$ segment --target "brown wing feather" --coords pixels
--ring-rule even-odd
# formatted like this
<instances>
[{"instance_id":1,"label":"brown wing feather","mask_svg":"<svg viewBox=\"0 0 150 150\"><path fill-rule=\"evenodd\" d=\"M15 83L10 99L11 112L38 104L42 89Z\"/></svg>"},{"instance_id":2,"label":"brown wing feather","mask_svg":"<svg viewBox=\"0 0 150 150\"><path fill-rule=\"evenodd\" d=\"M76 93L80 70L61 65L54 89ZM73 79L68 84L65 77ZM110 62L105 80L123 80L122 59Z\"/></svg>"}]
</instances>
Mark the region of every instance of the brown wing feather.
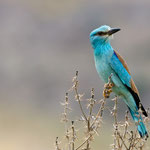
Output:
<instances>
[{"instance_id":1,"label":"brown wing feather","mask_svg":"<svg viewBox=\"0 0 150 150\"><path fill-rule=\"evenodd\" d=\"M132 78L131 78L130 82L131 84L131 88L134 92L138 94L139 97L139 92Z\"/></svg>"},{"instance_id":2,"label":"brown wing feather","mask_svg":"<svg viewBox=\"0 0 150 150\"><path fill-rule=\"evenodd\" d=\"M127 68L127 63L125 61L119 53L115 51L116 54L118 58L124 67L130 75L131 75L131 74L128 67ZM138 94L139 97L139 93L137 88L132 78L131 78L130 82L131 86L131 88L134 92Z\"/></svg>"}]
</instances>

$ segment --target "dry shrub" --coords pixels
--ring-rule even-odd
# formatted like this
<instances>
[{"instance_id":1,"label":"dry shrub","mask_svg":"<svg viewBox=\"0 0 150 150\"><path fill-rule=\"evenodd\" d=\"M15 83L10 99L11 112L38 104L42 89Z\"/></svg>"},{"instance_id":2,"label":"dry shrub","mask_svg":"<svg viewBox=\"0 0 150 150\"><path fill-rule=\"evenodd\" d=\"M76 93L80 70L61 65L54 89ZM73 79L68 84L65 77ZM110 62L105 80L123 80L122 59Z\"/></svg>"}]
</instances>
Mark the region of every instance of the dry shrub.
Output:
<instances>
[{"instance_id":1,"label":"dry shrub","mask_svg":"<svg viewBox=\"0 0 150 150\"><path fill-rule=\"evenodd\" d=\"M112 108L106 107L106 101L109 97L109 96L112 91L111 89L113 85L110 80L111 76L109 78L108 83L104 85L103 94L103 98L99 100L94 99L94 89L92 88L91 92L91 96L87 101L86 99L87 103L86 109L88 110L88 113L85 113L84 108L86 108L82 106L82 101L84 101L83 96L83 95L78 92L79 85L78 76L78 71L77 71L75 76L72 81L73 84L69 92L74 92L74 99L76 100L79 105L81 111L81 115L78 119L74 121L71 119L69 119L69 114L72 110L70 106L68 93L66 93L65 100L61 105L64 107L64 111L61 116L61 122L63 122L65 126L65 134L63 139L62 137L62 141L59 141L58 137L56 138L55 145L55 149L58 150L90 150L92 149L91 144L91 142L94 142L94 137L95 135L99 136L99 130L102 125L103 115L104 110L108 110L114 119L114 123L112 125L114 130L113 135L113 144L111 144L111 149L114 150L142 150L147 149L146 145L147 141L147 139L143 139L140 137L135 125L134 126L135 130L131 132L131 130L133 123L130 122L130 118L128 112L129 111L126 111L125 118L123 121L118 121L117 115L117 111L118 97L113 98L112 100L114 103L114 107ZM82 138L78 137L78 132L81 132L81 130L76 129L75 122L76 122L82 126L84 130ZM150 123L150 118L142 116L144 117L143 119L145 123L146 124ZM99 107L98 111L96 114L92 112L97 104ZM142 112L140 108L138 113L142 114ZM149 110L146 111L149 113Z\"/></svg>"}]
</instances>

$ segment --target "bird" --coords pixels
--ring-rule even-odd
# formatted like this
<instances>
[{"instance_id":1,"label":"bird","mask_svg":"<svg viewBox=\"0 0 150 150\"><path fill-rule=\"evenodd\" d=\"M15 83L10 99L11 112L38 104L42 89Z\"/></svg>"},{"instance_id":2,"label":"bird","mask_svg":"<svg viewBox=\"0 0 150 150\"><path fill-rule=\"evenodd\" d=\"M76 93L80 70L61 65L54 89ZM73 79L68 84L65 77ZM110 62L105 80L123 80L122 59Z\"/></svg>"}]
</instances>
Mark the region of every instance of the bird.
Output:
<instances>
[{"instance_id":1,"label":"bird","mask_svg":"<svg viewBox=\"0 0 150 150\"><path fill-rule=\"evenodd\" d=\"M113 36L113 34L121 30L120 28L111 28L111 27L107 25L103 25L93 30L90 34L90 42L92 46L94 55L95 66L98 74L100 78L105 82L103 83L108 83L109 78L111 75L112 91L114 93L118 96L124 101L128 108L131 115L137 126L137 129L139 133L141 138L143 138L147 139L148 137L148 133L143 121L141 114L139 113L139 109L142 110L142 113L146 118L148 115L142 104L141 105L140 96L138 90L132 78L126 62L123 58L117 51L113 49L110 43L111 40Z\"/></svg>"}]
</instances>

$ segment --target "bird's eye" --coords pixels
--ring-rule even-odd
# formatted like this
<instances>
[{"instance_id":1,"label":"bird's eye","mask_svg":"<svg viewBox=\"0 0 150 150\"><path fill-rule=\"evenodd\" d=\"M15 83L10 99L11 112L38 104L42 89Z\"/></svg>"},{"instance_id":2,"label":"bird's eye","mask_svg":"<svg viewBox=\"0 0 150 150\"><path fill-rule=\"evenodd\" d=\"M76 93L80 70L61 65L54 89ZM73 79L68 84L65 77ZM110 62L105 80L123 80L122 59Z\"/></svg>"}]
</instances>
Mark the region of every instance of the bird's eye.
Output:
<instances>
[{"instance_id":1,"label":"bird's eye","mask_svg":"<svg viewBox=\"0 0 150 150\"><path fill-rule=\"evenodd\" d=\"M107 32L105 32L99 31L101 32L97 32L96 35L101 36L103 36L107 34Z\"/></svg>"}]
</instances>

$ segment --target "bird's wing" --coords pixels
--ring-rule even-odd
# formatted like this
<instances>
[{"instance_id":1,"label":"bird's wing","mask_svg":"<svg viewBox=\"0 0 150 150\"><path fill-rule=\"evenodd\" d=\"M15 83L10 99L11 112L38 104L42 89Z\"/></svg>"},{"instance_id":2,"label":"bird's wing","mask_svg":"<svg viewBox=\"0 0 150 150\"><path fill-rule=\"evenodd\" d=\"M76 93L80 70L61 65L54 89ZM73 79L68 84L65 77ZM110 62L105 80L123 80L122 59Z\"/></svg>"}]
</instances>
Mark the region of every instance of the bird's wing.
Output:
<instances>
[{"instance_id":1,"label":"bird's wing","mask_svg":"<svg viewBox=\"0 0 150 150\"><path fill-rule=\"evenodd\" d=\"M130 79L131 81L131 76L128 68L127 67L126 63L125 62L119 54L114 51L114 52L110 60L110 65L113 70L117 75L119 77L123 84L131 88Z\"/></svg>"},{"instance_id":2,"label":"bird's wing","mask_svg":"<svg viewBox=\"0 0 150 150\"><path fill-rule=\"evenodd\" d=\"M122 57L116 50L115 53L122 64L123 66L129 74L130 76L131 74L128 67L127 68L127 63L126 62ZM139 97L139 92L132 78L131 77L130 82L131 88L134 92L138 94Z\"/></svg>"},{"instance_id":3,"label":"bird's wing","mask_svg":"<svg viewBox=\"0 0 150 150\"><path fill-rule=\"evenodd\" d=\"M134 98L137 106L139 108L140 101L138 89L136 87L132 78L131 79L131 74L127 66L127 64L118 52L114 51L114 55L113 53L110 63L110 67L111 66L114 72L115 72L122 82L127 88L130 92ZM147 115L147 114L143 106L141 104L141 108L143 111L143 113L146 117Z\"/></svg>"}]
</instances>

